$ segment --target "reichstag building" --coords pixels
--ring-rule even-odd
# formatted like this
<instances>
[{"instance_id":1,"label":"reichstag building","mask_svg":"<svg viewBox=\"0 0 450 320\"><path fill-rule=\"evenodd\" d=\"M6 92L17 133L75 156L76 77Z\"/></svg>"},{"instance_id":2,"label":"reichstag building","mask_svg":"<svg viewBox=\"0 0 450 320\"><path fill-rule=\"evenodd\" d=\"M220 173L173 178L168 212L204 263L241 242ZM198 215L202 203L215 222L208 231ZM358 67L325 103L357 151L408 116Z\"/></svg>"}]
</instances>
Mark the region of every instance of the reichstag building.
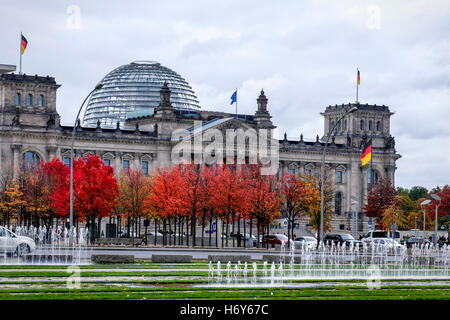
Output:
<instances>
[{"instance_id":1,"label":"reichstag building","mask_svg":"<svg viewBox=\"0 0 450 320\"><path fill-rule=\"evenodd\" d=\"M113 70L100 80L102 87L94 92L88 102L81 120L76 123L75 157L84 156L90 153L98 154L107 164L113 167L117 175L125 168L139 168L147 173L156 168L170 165L172 151L178 141L172 137L174 131L181 129L191 133L200 121L203 125L202 131L247 128L274 130L277 126L272 123L267 97L264 92L255 92L255 114L236 114L204 110L189 83L177 73L157 62L145 61L136 61ZM329 141L326 154L325 168L333 184L335 215L332 220L332 231L367 231L369 219L361 212L366 200L368 187L381 178L389 178L394 184L396 161L401 156L396 153L394 139L390 133L390 119L393 114L387 106L352 103L329 106L321 113L324 121L324 134L310 140L304 139L302 134L295 140L286 138L278 140L278 174L319 174L325 141ZM72 126L60 125L60 116L56 110L57 91L60 86L53 77L33 75L16 74L7 68L0 68L0 143L0 174L16 175L21 162L48 161L55 157L70 164ZM362 167L360 159L363 143L372 138L372 164ZM330 130L337 125L333 135L329 136ZM346 112L351 109L356 109L350 113Z\"/></svg>"}]
</instances>

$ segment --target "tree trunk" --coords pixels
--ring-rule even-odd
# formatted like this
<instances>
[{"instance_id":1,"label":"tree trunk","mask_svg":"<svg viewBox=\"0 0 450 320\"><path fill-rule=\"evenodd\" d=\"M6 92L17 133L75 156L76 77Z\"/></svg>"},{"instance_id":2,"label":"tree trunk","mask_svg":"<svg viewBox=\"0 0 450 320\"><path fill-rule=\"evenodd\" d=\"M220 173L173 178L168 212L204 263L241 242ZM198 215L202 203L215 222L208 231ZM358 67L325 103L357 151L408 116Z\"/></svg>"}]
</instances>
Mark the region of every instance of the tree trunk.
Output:
<instances>
[{"instance_id":1,"label":"tree trunk","mask_svg":"<svg viewBox=\"0 0 450 320\"><path fill-rule=\"evenodd\" d=\"M216 227L216 247L218 247L218 230L217 228L218 224L218 219L219 218L215 217ZM450 238L449 239L450 241Z\"/></svg>"},{"instance_id":2,"label":"tree trunk","mask_svg":"<svg viewBox=\"0 0 450 320\"><path fill-rule=\"evenodd\" d=\"M168 217L168 230L169 228L168 232L169 236L168 235L169 241L169 247L172 243L172 239L171 234L172 236L171 227L171 219L172 218Z\"/></svg>"},{"instance_id":3,"label":"tree trunk","mask_svg":"<svg viewBox=\"0 0 450 320\"><path fill-rule=\"evenodd\" d=\"M155 247L157 245L157 241L158 225L156 218L154 218L154 226L155 230L154 239L154 243Z\"/></svg>"},{"instance_id":4,"label":"tree trunk","mask_svg":"<svg viewBox=\"0 0 450 320\"><path fill-rule=\"evenodd\" d=\"M166 219L163 219L163 246L167 245L166 244Z\"/></svg>"},{"instance_id":5,"label":"tree trunk","mask_svg":"<svg viewBox=\"0 0 450 320\"><path fill-rule=\"evenodd\" d=\"M192 235L193 239L192 244L193 242L193 247L197 246L196 245L196 222L195 213L192 218L192 223L191 221L192 227Z\"/></svg>"},{"instance_id":6,"label":"tree trunk","mask_svg":"<svg viewBox=\"0 0 450 320\"><path fill-rule=\"evenodd\" d=\"M249 215L250 223L249 230L250 228L249 232L249 236L252 237L252 220L253 220L251 216L252 215ZM258 240L259 236L257 233L257 238ZM255 246L255 244L252 245Z\"/></svg>"},{"instance_id":7,"label":"tree trunk","mask_svg":"<svg viewBox=\"0 0 450 320\"><path fill-rule=\"evenodd\" d=\"M226 247L228 247L229 243L229 213L227 216L226 231Z\"/></svg>"},{"instance_id":8,"label":"tree trunk","mask_svg":"<svg viewBox=\"0 0 450 320\"><path fill-rule=\"evenodd\" d=\"M237 224L238 223L237 229L238 228L237 234L238 233L237 237L238 247L241 247L241 242L242 238L241 240L240 226L240 222L241 218L239 213L238 218Z\"/></svg>"},{"instance_id":9,"label":"tree trunk","mask_svg":"<svg viewBox=\"0 0 450 320\"><path fill-rule=\"evenodd\" d=\"M205 214L203 214L202 217L202 233L201 242L201 246L204 247L204 235L205 219Z\"/></svg>"},{"instance_id":10,"label":"tree trunk","mask_svg":"<svg viewBox=\"0 0 450 320\"><path fill-rule=\"evenodd\" d=\"M177 218L175 215L174 220L174 245L178 244L176 242L177 238L176 240L177 234L176 232L177 228Z\"/></svg>"},{"instance_id":11,"label":"tree trunk","mask_svg":"<svg viewBox=\"0 0 450 320\"><path fill-rule=\"evenodd\" d=\"M234 211L232 214L232 231L233 235L232 240L232 245L234 249L235 246L235 226L234 215Z\"/></svg>"},{"instance_id":12,"label":"tree trunk","mask_svg":"<svg viewBox=\"0 0 450 320\"><path fill-rule=\"evenodd\" d=\"M224 236L223 238L224 234L224 229L225 223L224 225L223 219L221 224L222 230L221 245L222 249L224 246Z\"/></svg>"},{"instance_id":13,"label":"tree trunk","mask_svg":"<svg viewBox=\"0 0 450 320\"><path fill-rule=\"evenodd\" d=\"M190 218L186 217L186 243L189 248L189 219Z\"/></svg>"},{"instance_id":14,"label":"tree trunk","mask_svg":"<svg viewBox=\"0 0 450 320\"><path fill-rule=\"evenodd\" d=\"M262 239L264 238L264 235L261 229L261 226L260 219L261 218L257 217L257 235L258 233L257 238L257 246L259 249L261 245L262 247L262 240L260 241L259 239L259 235L261 231L262 236Z\"/></svg>"},{"instance_id":15,"label":"tree trunk","mask_svg":"<svg viewBox=\"0 0 450 320\"><path fill-rule=\"evenodd\" d=\"M244 231L243 229L244 239L243 237L244 244L244 248L246 248L247 247L246 242L247 242L246 239L246 221L247 220L243 219L243 227Z\"/></svg>"},{"instance_id":16,"label":"tree trunk","mask_svg":"<svg viewBox=\"0 0 450 320\"><path fill-rule=\"evenodd\" d=\"M212 219L213 219L212 215L210 215L209 220L209 232L210 230L209 235L209 247L211 247L211 243L212 231Z\"/></svg>"}]
</instances>

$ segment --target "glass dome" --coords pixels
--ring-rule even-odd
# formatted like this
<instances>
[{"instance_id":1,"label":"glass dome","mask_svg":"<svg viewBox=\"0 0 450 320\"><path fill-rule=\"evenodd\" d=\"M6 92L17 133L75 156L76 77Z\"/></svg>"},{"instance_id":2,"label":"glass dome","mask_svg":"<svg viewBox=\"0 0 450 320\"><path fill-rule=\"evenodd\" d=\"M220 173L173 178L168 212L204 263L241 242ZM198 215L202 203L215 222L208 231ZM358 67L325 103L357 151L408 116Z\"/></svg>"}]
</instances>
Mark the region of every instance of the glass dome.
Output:
<instances>
[{"instance_id":1,"label":"glass dome","mask_svg":"<svg viewBox=\"0 0 450 320\"><path fill-rule=\"evenodd\" d=\"M103 87L95 91L92 95L86 109L83 120L83 125L95 126L99 119L102 126L115 126L118 120L122 123L125 121L127 113L132 112L150 111L154 108L158 106L160 99L160 90L164 82L166 81L171 91L171 104L177 109L190 110L200 108L198 100L190 85L178 74L172 70L159 64L158 62L146 61L136 61L129 64L118 67L105 76L101 81Z\"/></svg>"}]
</instances>

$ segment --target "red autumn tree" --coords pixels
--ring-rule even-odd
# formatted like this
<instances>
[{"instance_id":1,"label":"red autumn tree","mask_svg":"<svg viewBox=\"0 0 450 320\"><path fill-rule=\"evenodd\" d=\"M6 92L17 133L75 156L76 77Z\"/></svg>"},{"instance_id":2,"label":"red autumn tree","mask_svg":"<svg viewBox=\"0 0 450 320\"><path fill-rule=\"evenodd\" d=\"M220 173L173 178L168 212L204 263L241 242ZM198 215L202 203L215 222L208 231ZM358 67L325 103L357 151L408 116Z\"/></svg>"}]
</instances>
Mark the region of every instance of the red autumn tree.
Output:
<instances>
[{"instance_id":1,"label":"red autumn tree","mask_svg":"<svg viewBox=\"0 0 450 320\"><path fill-rule=\"evenodd\" d=\"M438 188L434 189L431 193L438 195L441 199L441 201L436 200L432 200L432 202L426 206L426 211L427 215L433 222L433 228L434 226L434 222L436 213L435 212L437 204L439 205L438 210L438 224L442 222L442 217L448 217L450 214L450 186L447 185L442 188ZM450 228L449 231L450 234Z\"/></svg>"},{"instance_id":2,"label":"red autumn tree","mask_svg":"<svg viewBox=\"0 0 450 320\"><path fill-rule=\"evenodd\" d=\"M258 233L269 234L269 225L274 219L278 217L280 213L281 201L279 190L278 181L274 175L261 175L261 167L257 165L250 165L245 171L247 183L245 193L248 200L248 210L250 213L250 219L255 218L257 223Z\"/></svg>"},{"instance_id":3,"label":"red autumn tree","mask_svg":"<svg viewBox=\"0 0 450 320\"><path fill-rule=\"evenodd\" d=\"M231 167L227 165L216 165L216 180L215 185L216 193L212 200L213 204L221 218L223 222L226 222L226 233L228 233L230 221L232 224L232 233L235 234L235 220L238 220L238 229L240 229L240 219L246 218L247 208L246 202L247 202L244 178L242 174L243 170L238 167ZM233 245L235 240L233 236ZM238 234L240 234L240 230L238 230ZM228 236L227 239L227 246L228 244Z\"/></svg>"},{"instance_id":4,"label":"red autumn tree","mask_svg":"<svg viewBox=\"0 0 450 320\"><path fill-rule=\"evenodd\" d=\"M282 199L284 205L284 209L287 215L288 227L288 234L289 240L293 234L294 224L296 218L300 217L301 213L306 211L305 195L307 191L304 181L298 177L292 174L286 174L281 180L281 188L280 188Z\"/></svg>"},{"instance_id":5,"label":"red autumn tree","mask_svg":"<svg viewBox=\"0 0 450 320\"><path fill-rule=\"evenodd\" d=\"M200 185L200 194L201 202L200 213L198 216L201 222L202 228L202 247L204 244L204 234L206 219L209 224L209 245L211 245L212 227L213 219L215 218L217 226L217 220L216 209L214 204L214 200L216 196L218 190L216 185L217 181L217 172L215 166L212 169L207 166L203 166L200 171L201 178ZM217 240L218 240L216 232L216 246L218 245Z\"/></svg>"},{"instance_id":6,"label":"red autumn tree","mask_svg":"<svg viewBox=\"0 0 450 320\"><path fill-rule=\"evenodd\" d=\"M169 229L170 227L170 218L181 218L181 214L185 212L183 199L180 198L179 190L181 183L180 171L176 168L166 168L162 169L158 169L152 180L152 186L150 192L144 201L144 205L149 209L149 216L153 217L155 222L155 234L156 234L159 221L163 222L164 237L163 238L163 245L166 241L166 232L167 221L169 221ZM155 236L155 245L157 240Z\"/></svg>"},{"instance_id":7,"label":"red autumn tree","mask_svg":"<svg viewBox=\"0 0 450 320\"><path fill-rule=\"evenodd\" d=\"M137 229L138 220L147 213L148 209L144 201L150 191L151 184L149 180L150 179L143 171L130 169L122 171L118 182L119 190L118 206L119 206L123 217L128 220L128 228L127 233L130 234L130 226L134 227L134 233L139 234L141 233ZM145 232L146 234L147 226Z\"/></svg>"},{"instance_id":8,"label":"red autumn tree","mask_svg":"<svg viewBox=\"0 0 450 320\"><path fill-rule=\"evenodd\" d=\"M392 185L390 180L386 179L381 179L370 188L367 197L367 203L364 207L364 211L367 216L375 218L377 223L381 229L383 228L382 223L382 215L385 210L394 204L396 194L396 190Z\"/></svg>"},{"instance_id":9,"label":"red autumn tree","mask_svg":"<svg viewBox=\"0 0 450 320\"><path fill-rule=\"evenodd\" d=\"M204 213L203 207L206 207L205 192L204 188L202 186L202 170L198 164L182 164L175 168L174 171L179 172L180 182L178 192L178 196L182 202L182 206L184 213L191 221L191 232L193 239L193 246L196 246L196 232L197 218Z\"/></svg>"},{"instance_id":10,"label":"red autumn tree","mask_svg":"<svg viewBox=\"0 0 450 320\"><path fill-rule=\"evenodd\" d=\"M112 167L105 165L98 155L88 155L87 158L80 158L74 161L73 180L73 189L74 193L73 204L74 212L80 220L86 220L92 231L97 218L98 224L97 235L91 231L91 240L100 235L100 229L101 219L109 215L117 204L118 190L117 182ZM58 214L65 217L69 216L70 191L68 178L69 174L67 178L63 178L59 185L55 188L56 190L50 198L52 201L52 206Z\"/></svg>"}]
</instances>

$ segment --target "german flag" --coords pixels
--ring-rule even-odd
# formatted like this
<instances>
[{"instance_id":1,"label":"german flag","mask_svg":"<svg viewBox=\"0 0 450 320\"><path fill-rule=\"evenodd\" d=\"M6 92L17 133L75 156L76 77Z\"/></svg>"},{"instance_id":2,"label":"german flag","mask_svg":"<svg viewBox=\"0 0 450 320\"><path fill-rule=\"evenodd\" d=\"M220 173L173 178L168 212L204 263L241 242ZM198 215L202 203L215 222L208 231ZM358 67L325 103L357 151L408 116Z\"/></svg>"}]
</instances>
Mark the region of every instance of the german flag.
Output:
<instances>
[{"instance_id":1,"label":"german flag","mask_svg":"<svg viewBox=\"0 0 450 320\"><path fill-rule=\"evenodd\" d=\"M362 163L362 166L366 165L371 159L372 155L372 140L370 139L366 144L364 147L363 152L360 158Z\"/></svg>"},{"instance_id":2,"label":"german flag","mask_svg":"<svg viewBox=\"0 0 450 320\"><path fill-rule=\"evenodd\" d=\"M357 71L357 84L360 85L360 72L358 68Z\"/></svg>"},{"instance_id":3,"label":"german flag","mask_svg":"<svg viewBox=\"0 0 450 320\"><path fill-rule=\"evenodd\" d=\"M26 38L22 35L24 34L21 34L21 54L23 55L27 46L27 42L28 43Z\"/></svg>"}]
</instances>

